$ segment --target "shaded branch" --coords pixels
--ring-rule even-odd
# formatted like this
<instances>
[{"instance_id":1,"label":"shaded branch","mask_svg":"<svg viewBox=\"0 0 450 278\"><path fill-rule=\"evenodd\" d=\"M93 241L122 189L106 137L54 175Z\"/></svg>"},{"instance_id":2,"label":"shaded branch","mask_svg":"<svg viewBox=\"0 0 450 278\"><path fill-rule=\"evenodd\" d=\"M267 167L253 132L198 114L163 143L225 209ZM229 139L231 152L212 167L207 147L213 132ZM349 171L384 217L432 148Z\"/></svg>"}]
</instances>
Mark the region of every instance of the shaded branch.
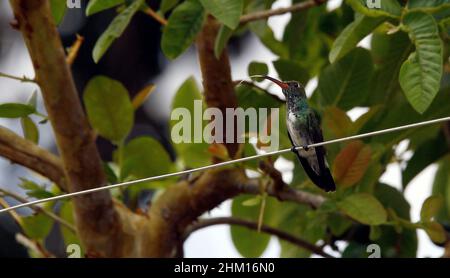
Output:
<instances>
[{"instance_id":1,"label":"shaded branch","mask_svg":"<svg viewBox=\"0 0 450 278\"><path fill-rule=\"evenodd\" d=\"M183 239L186 239L194 232L204 228L216 225L220 225L224 224L241 226L253 230L258 230L258 223L242 219L235 218L231 217L218 217L220 218L202 219L194 223L187 229ZM319 247L309 242L288 233L283 231L263 224L260 228L260 231L268 234L276 236L281 239L291 243L301 248L306 249L316 254L326 258L334 258L333 256L325 252Z\"/></svg>"},{"instance_id":2,"label":"shaded branch","mask_svg":"<svg viewBox=\"0 0 450 278\"><path fill-rule=\"evenodd\" d=\"M24 139L8 129L0 126L0 155L14 162L30 169L46 177L58 185L63 191L67 192L68 190L62 163L59 158L48 151L39 147L39 146L28 140Z\"/></svg>"},{"instance_id":3,"label":"shaded branch","mask_svg":"<svg viewBox=\"0 0 450 278\"><path fill-rule=\"evenodd\" d=\"M328 1L326 0L308 0L310 1L301 2L285 8L272 9L251 13L241 16L240 21L241 24L245 24L254 21L266 19L273 16L282 15L288 13L292 13L302 11L313 7L318 6Z\"/></svg>"}]
</instances>

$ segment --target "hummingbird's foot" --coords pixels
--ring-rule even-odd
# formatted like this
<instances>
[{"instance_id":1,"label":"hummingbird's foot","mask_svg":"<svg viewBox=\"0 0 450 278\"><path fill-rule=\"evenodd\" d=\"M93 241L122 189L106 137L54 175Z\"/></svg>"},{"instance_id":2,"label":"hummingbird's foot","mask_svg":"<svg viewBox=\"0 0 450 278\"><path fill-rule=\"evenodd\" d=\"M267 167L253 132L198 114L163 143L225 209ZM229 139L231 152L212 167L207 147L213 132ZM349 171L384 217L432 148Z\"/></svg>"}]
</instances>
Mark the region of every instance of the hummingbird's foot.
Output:
<instances>
[{"instance_id":1,"label":"hummingbird's foot","mask_svg":"<svg viewBox=\"0 0 450 278\"><path fill-rule=\"evenodd\" d=\"M291 152L296 153L297 153L297 149L296 148L298 147L294 146L292 147L291 148Z\"/></svg>"},{"instance_id":2,"label":"hummingbird's foot","mask_svg":"<svg viewBox=\"0 0 450 278\"><path fill-rule=\"evenodd\" d=\"M309 149L308 145L304 145L303 144L302 149L307 152Z\"/></svg>"}]
</instances>

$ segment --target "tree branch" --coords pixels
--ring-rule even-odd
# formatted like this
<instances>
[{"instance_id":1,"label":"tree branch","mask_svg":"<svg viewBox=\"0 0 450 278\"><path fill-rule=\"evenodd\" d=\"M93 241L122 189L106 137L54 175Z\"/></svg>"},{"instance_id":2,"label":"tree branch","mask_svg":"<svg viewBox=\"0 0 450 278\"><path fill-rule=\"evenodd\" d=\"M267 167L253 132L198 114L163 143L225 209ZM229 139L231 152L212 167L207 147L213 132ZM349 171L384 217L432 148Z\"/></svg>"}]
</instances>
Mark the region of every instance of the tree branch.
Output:
<instances>
[{"instance_id":1,"label":"tree branch","mask_svg":"<svg viewBox=\"0 0 450 278\"><path fill-rule=\"evenodd\" d=\"M68 186L69 192L73 192L101 186L106 184L106 179L99 154L95 144L94 136L83 111L66 58L64 50L50 10L49 0L10 0L13 11L31 58L36 75L36 79L41 87L45 106L54 131L58 148L62 159ZM117 241L124 236L118 215L114 208L109 191L103 191L75 198L74 203L77 229L82 241L88 252L95 251L105 256L118 256L112 242Z\"/></svg>"},{"instance_id":2,"label":"tree branch","mask_svg":"<svg viewBox=\"0 0 450 278\"><path fill-rule=\"evenodd\" d=\"M0 155L16 163L26 167L46 177L57 184L63 191L67 192L67 186L62 163L58 157L34 144L34 143L19 136L13 132L5 128L0 126Z\"/></svg>"},{"instance_id":3,"label":"tree branch","mask_svg":"<svg viewBox=\"0 0 450 278\"><path fill-rule=\"evenodd\" d=\"M225 116L226 108L237 108L237 100L231 75L231 69L227 50L225 48L218 60L214 53L214 48L215 42L220 25L212 16L208 16L197 39L197 47L199 59L203 80L204 93L206 104L210 107L219 108ZM227 142L226 133L233 131L234 133L233 143L229 143L225 144L230 157L234 158L239 148L237 141L237 122L234 118L234 129L223 133L223 142ZM223 126L230 126L226 118Z\"/></svg>"},{"instance_id":4,"label":"tree branch","mask_svg":"<svg viewBox=\"0 0 450 278\"><path fill-rule=\"evenodd\" d=\"M235 218L231 217L218 217L220 218L203 219L199 220L191 225L186 231L183 239L186 239L194 232L204 228L216 225L220 225L224 224L235 225L245 227L252 230L258 230L258 223L242 219ZM325 252L319 247L309 242L288 233L283 231L263 224L260 228L260 231L268 234L276 236L281 239L289 242L301 248L306 249L318 255L322 256L326 258L334 258L333 256Z\"/></svg>"},{"instance_id":5,"label":"tree branch","mask_svg":"<svg viewBox=\"0 0 450 278\"><path fill-rule=\"evenodd\" d=\"M241 16L240 20L240 24L245 24L254 21L266 19L273 16L282 15L288 13L298 12L304 10L320 5L328 1L326 0L308 0L310 1L301 2L285 8L272 9L268 10L260 11L248 14Z\"/></svg>"}]
</instances>

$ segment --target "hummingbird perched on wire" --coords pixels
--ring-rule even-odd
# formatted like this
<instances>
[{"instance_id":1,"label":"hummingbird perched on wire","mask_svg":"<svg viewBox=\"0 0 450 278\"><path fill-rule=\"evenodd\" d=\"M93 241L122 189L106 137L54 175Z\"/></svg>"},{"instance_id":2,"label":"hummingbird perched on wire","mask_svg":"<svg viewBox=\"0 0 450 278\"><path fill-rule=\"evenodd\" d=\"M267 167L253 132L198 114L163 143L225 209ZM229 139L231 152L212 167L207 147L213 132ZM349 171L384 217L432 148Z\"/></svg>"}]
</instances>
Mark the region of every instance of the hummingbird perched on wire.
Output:
<instances>
[{"instance_id":1,"label":"hummingbird perched on wire","mask_svg":"<svg viewBox=\"0 0 450 278\"><path fill-rule=\"evenodd\" d=\"M322 146L308 148L308 145L316 143L323 142L323 136L318 117L315 112L308 105L304 87L298 81L291 81L283 82L268 76L258 76L271 81L281 87L283 93L286 99L287 105L287 116L286 120L289 139L293 145L292 150L297 156L305 171L312 182L325 191L328 192L336 190L336 186L330 171L326 158L326 149ZM296 147L302 147L302 149L296 151Z\"/></svg>"}]
</instances>

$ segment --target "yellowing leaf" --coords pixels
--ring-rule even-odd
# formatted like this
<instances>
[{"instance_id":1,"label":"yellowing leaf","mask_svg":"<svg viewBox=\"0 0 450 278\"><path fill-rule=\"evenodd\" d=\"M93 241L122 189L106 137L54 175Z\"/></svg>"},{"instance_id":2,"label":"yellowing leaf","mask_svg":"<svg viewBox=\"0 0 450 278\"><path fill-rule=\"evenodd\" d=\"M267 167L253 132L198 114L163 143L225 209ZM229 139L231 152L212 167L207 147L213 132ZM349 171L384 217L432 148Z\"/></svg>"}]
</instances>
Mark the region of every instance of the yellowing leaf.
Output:
<instances>
[{"instance_id":1,"label":"yellowing leaf","mask_svg":"<svg viewBox=\"0 0 450 278\"><path fill-rule=\"evenodd\" d=\"M371 150L370 146L364 145L362 141L354 141L347 145L337 156L334 162L333 169L334 176L335 180L341 188L347 188L352 186L359 182L364 175L369 165L371 158Z\"/></svg>"},{"instance_id":2,"label":"yellowing leaf","mask_svg":"<svg viewBox=\"0 0 450 278\"><path fill-rule=\"evenodd\" d=\"M422 206L420 215L421 219L421 221L428 221L436 215L442 207L443 205L443 198L440 196L429 196L424 202Z\"/></svg>"},{"instance_id":3,"label":"yellowing leaf","mask_svg":"<svg viewBox=\"0 0 450 278\"><path fill-rule=\"evenodd\" d=\"M431 222L427 222L423 224L424 229L425 231L433 242L438 243L443 243L446 239L446 233L443 227L437 222L433 221Z\"/></svg>"},{"instance_id":4,"label":"yellowing leaf","mask_svg":"<svg viewBox=\"0 0 450 278\"><path fill-rule=\"evenodd\" d=\"M132 104L135 110L137 110L147 99L155 89L157 87L153 84L150 84L142 89L133 99L132 102Z\"/></svg>"}]
</instances>

